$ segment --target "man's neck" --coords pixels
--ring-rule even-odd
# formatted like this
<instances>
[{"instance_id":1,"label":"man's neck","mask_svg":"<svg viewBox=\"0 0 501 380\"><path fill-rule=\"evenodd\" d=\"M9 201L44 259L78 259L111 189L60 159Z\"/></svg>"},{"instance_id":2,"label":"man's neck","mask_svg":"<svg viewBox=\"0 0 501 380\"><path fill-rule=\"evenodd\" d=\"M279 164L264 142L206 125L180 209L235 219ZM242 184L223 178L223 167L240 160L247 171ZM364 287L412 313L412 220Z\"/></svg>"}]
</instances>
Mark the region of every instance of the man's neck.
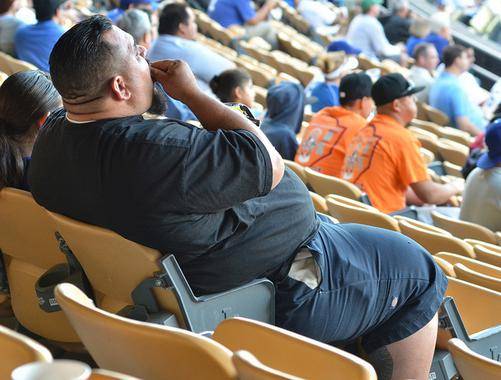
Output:
<instances>
[{"instance_id":1,"label":"man's neck","mask_svg":"<svg viewBox=\"0 0 501 380\"><path fill-rule=\"evenodd\" d=\"M82 123L101 120L135 116L143 113L128 107L119 107L115 104L83 104L77 105L73 104L69 104L63 101L64 106L67 111L67 117L72 121Z\"/></svg>"},{"instance_id":2,"label":"man's neck","mask_svg":"<svg viewBox=\"0 0 501 380\"><path fill-rule=\"evenodd\" d=\"M347 106L342 106L342 108L346 109L346 110L354 113L364 118L365 118L362 114L362 110L360 108L356 107L352 107L345 105Z\"/></svg>"},{"instance_id":3,"label":"man's neck","mask_svg":"<svg viewBox=\"0 0 501 380\"><path fill-rule=\"evenodd\" d=\"M383 111L384 112L379 112L379 114L387 116L393 118L396 122L402 126L405 126L407 123L407 121L401 118L401 117L398 113Z\"/></svg>"},{"instance_id":4,"label":"man's neck","mask_svg":"<svg viewBox=\"0 0 501 380\"><path fill-rule=\"evenodd\" d=\"M457 76L458 76L462 73L461 70L460 70L454 66L451 66L447 68L446 67L445 71L452 75Z\"/></svg>"}]
</instances>

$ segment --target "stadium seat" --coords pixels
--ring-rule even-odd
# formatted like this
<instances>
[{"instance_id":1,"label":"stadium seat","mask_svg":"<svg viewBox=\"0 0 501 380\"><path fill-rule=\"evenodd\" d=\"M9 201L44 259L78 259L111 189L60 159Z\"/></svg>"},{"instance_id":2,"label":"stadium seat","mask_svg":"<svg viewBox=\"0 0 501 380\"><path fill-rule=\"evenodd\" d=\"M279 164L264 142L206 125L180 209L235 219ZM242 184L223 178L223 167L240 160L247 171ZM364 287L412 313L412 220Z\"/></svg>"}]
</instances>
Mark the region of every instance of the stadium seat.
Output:
<instances>
[{"instance_id":1,"label":"stadium seat","mask_svg":"<svg viewBox=\"0 0 501 380\"><path fill-rule=\"evenodd\" d=\"M501 268L478 260L469 258L464 256L454 254L446 252L440 252L433 257L437 257L447 261L452 266L456 264L462 264L471 269L477 272L496 278L501 279Z\"/></svg>"},{"instance_id":2,"label":"stadium seat","mask_svg":"<svg viewBox=\"0 0 501 380\"><path fill-rule=\"evenodd\" d=\"M435 161L435 154L432 152L424 148L420 148L420 152L423 159L426 164L429 164Z\"/></svg>"},{"instance_id":3,"label":"stadium seat","mask_svg":"<svg viewBox=\"0 0 501 380\"><path fill-rule=\"evenodd\" d=\"M344 197L337 195L331 194L326 197L326 202L330 213L342 223L355 223L364 224L396 231L400 231L397 220L388 215L385 214L373 207L349 198Z\"/></svg>"},{"instance_id":4,"label":"stadium seat","mask_svg":"<svg viewBox=\"0 0 501 380\"><path fill-rule=\"evenodd\" d=\"M426 111L426 114L429 120L439 125L444 126L448 125L450 122L449 117L441 111L425 103L422 104L424 110Z\"/></svg>"},{"instance_id":5,"label":"stadium seat","mask_svg":"<svg viewBox=\"0 0 501 380\"><path fill-rule=\"evenodd\" d=\"M465 241L473 247L477 260L485 262L496 266L501 267L501 246L495 245L472 239L465 239Z\"/></svg>"},{"instance_id":6,"label":"stadium seat","mask_svg":"<svg viewBox=\"0 0 501 380\"><path fill-rule=\"evenodd\" d=\"M133 242L109 230L77 221L64 216L48 212L55 222L56 226L84 270L92 287L97 306L107 311L127 315L140 315L146 321L183 327L198 333L213 330L220 320L236 314L274 323L274 291L273 284L268 280L257 280L225 292L197 297L193 293L173 256L165 255L162 259L160 252Z\"/></svg>"},{"instance_id":7,"label":"stadium seat","mask_svg":"<svg viewBox=\"0 0 501 380\"><path fill-rule=\"evenodd\" d=\"M4 326L0 325L0 379L10 379L11 372L16 368L21 365L36 361L45 362L52 362L52 356L49 350L37 342Z\"/></svg>"},{"instance_id":8,"label":"stadium seat","mask_svg":"<svg viewBox=\"0 0 501 380\"><path fill-rule=\"evenodd\" d=\"M288 160L284 160L285 165L290 169L302 180L304 184L308 185L308 181L304 170L305 168L301 165L293 161Z\"/></svg>"},{"instance_id":9,"label":"stadium seat","mask_svg":"<svg viewBox=\"0 0 501 380\"><path fill-rule=\"evenodd\" d=\"M0 86L8 77L9 76L5 73L1 71L0 72Z\"/></svg>"},{"instance_id":10,"label":"stadium seat","mask_svg":"<svg viewBox=\"0 0 501 380\"><path fill-rule=\"evenodd\" d=\"M302 378L319 380L331 379L335 373L337 378L355 380L376 379L375 371L370 364L355 356L332 346L316 341L286 330L260 322L242 318L232 318L224 321L219 324L213 334L213 339L235 352L242 350L248 351L266 366Z\"/></svg>"},{"instance_id":11,"label":"stadium seat","mask_svg":"<svg viewBox=\"0 0 501 380\"><path fill-rule=\"evenodd\" d=\"M126 375L113 371L101 369L93 369L91 375L88 380L141 380L137 378L132 376Z\"/></svg>"},{"instance_id":12,"label":"stadium seat","mask_svg":"<svg viewBox=\"0 0 501 380\"><path fill-rule=\"evenodd\" d=\"M234 353L232 361L237 371L239 380L301 380L301 378L287 374L264 365L251 354L247 351L242 350Z\"/></svg>"},{"instance_id":13,"label":"stadium seat","mask_svg":"<svg viewBox=\"0 0 501 380\"><path fill-rule=\"evenodd\" d=\"M266 103L267 91L265 88L258 86L254 85L255 97L255 102L259 104L264 107L266 107Z\"/></svg>"},{"instance_id":14,"label":"stadium seat","mask_svg":"<svg viewBox=\"0 0 501 380\"><path fill-rule=\"evenodd\" d=\"M434 261L435 261L440 268L441 268L445 275L450 276L455 278L456 276L454 270L453 265L442 257L438 257L438 254L433 256Z\"/></svg>"},{"instance_id":15,"label":"stadium seat","mask_svg":"<svg viewBox=\"0 0 501 380\"><path fill-rule=\"evenodd\" d=\"M355 200L361 200L364 193L355 185L342 179L320 173L310 168L306 167L304 170L308 183L310 184L314 191L324 197L330 194L340 195Z\"/></svg>"},{"instance_id":16,"label":"stadium seat","mask_svg":"<svg viewBox=\"0 0 501 380\"><path fill-rule=\"evenodd\" d=\"M444 161L443 164L444 169L447 175L454 176L454 177L463 178L462 173L462 167L458 165L451 163L447 161Z\"/></svg>"},{"instance_id":17,"label":"stadium seat","mask_svg":"<svg viewBox=\"0 0 501 380\"><path fill-rule=\"evenodd\" d=\"M495 234L487 228L477 224L452 218L435 211L431 213L434 225L449 232L456 237L463 239L469 238L487 242L488 243L496 244L497 240Z\"/></svg>"},{"instance_id":18,"label":"stadium seat","mask_svg":"<svg viewBox=\"0 0 501 380\"><path fill-rule=\"evenodd\" d=\"M93 302L78 288L70 284L64 283L57 286L55 290L55 294L57 301L68 317L95 361L100 367L147 379L194 379L198 378L211 379L235 379L236 373L231 361L231 352L220 344L208 338L180 329L137 321L121 317L96 308Z\"/></svg>"},{"instance_id":19,"label":"stadium seat","mask_svg":"<svg viewBox=\"0 0 501 380\"><path fill-rule=\"evenodd\" d=\"M440 128L439 133L440 137L444 138L449 140L463 145L469 147L474 140L474 138L467 132L454 128L445 126Z\"/></svg>"},{"instance_id":20,"label":"stadium seat","mask_svg":"<svg viewBox=\"0 0 501 380\"><path fill-rule=\"evenodd\" d=\"M449 339L448 348L452 355L454 360L454 362L462 379L467 380L474 380L478 379L487 380L499 380L501 377L501 362L489 359L471 350L464 342L457 338Z\"/></svg>"},{"instance_id":21,"label":"stadium seat","mask_svg":"<svg viewBox=\"0 0 501 380\"><path fill-rule=\"evenodd\" d=\"M396 218L399 222L399 226L402 233L413 239L427 249L431 254L435 254L439 252L449 252L459 254L468 257L475 258L475 254L472 247L461 239L451 236L447 233L443 233L435 227L426 225L416 221L411 221L406 218Z\"/></svg>"},{"instance_id":22,"label":"stadium seat","mask_svg":"<svg viewBox=\"0 0 501 380\"><path fill-rule=\"evenodd\" d=\"M484 330L501 324L501 293L484 287L451 277L448 277L448 287L446 291L446 296L453 297L461 315L467 331L470 335L478 333Z\"/></svg>"},{"instance_id":23,"label":"stadium seat","mask_svg":"<svg viewBox=\"0 0 501 380\"><path fill-rule=\"evenodd\" d=\"M20 60L14 58L6 53L0 52L0 71L4 72L5 74L10 75L21 71L32 70L37 70L37 67L27 62Z\"/></svg>"},{"instance_id":24,"label":"stadium seat","mask_svg":"<svg viewBox=\"0 0 501 380\"><path fill-rule=\"evenodd\" d=\"M310 191L310 196L314 205L316 211L321 213L324 214L329 214L329 212L325 198L315 193Z\"/></svg>"},{"instance_id":25,"label":"stadium seat","mask_svg":"<svg viewBox=\"0 0 501 380\"><path fill-rule=\"evenodd\" d=\"M466 281L501 293L501 278L498 278L487 275L474 270L466 266L461 263L456 263L454 266L454 271L458 279Z\"/></svg>"},{"instance_id":26,"label":"stadium seat","mask_svg":"<svg viewBox=\"0 0 501 380\"><path fill-rule=\"evenodd\" d=\"M447 161L459 166L463 167L466 163L469 153L469 148L463 144L457 143L448 139L440 138L438 141L439 154L444 159L442 160Z\"/></svg>"},{"instance_id":27,"label":"stadium seat","mask_svg":"<svg viewBox=\"0 0 501 380\"><path fill-rule=\"evenodd\" d=\"M437 136L441 136L441 131L442 127L439 125L430 121L427 121L418 119L414 119L410 122L410 126L420 127L419 128L430 132Z\"/></svg>"},{"instance_id":28,"label":"stadium seat","mask_svg":"<svg viewBox=\"0 0 501 380\"><path fill-rule=\"evenodd\" d=\"M40 308L35 288L38 279L49 269L59 264L66 264L66 259L59 249L54 235L56 231L54 224L45 212L33 199L30 193L21 190L10 188L4 188L0 193L0 248L6 268L7 277L9 284L12 308L15 316L19 323L32 332L52 341L70 343L80 342L78 337L61 311L47 313Z\"/></svg>"}]
</instances>

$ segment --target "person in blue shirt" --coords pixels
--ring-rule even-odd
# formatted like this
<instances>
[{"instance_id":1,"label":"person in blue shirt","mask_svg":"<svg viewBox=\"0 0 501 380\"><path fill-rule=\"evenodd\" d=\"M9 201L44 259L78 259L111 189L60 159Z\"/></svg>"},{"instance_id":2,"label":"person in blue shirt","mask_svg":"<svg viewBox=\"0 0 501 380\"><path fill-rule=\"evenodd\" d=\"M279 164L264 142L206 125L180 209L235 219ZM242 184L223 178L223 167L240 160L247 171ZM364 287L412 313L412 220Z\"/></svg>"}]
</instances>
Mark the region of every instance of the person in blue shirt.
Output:
<instances>
[{"instance_id":1,"label":"person in blue shirt","mask_svg":"<svg viewBox=\"0 0 501 380\"><path fill-rule=\"evenodd\" d=\"M443 61L446 68L431 87L429 95L429 104L443 112L448 116L453 127L469 132L473 135L477 135L484 131L487 122L480 108L471 102L458 79L461 74L468 70L470 63L466 49L460 45L452 45L445 48L443 52Z\"/></svg>"},{"instance_id":2,"label":"person in blue shirt","mask_svg":"<svg viewBox=\"0 0 501 380\"><path fill-rule=\"evenodd\" d=\"M34 142L40 128L50 113L61 107L61 98L52 83L48 75L40 71L23 71L14 74L7 78L0 88L0 151L2 155L0 162L0 190L5 187L13 187L28 191L27 172L30 162L31 154Z\"/></svg>"},{"instance_id":3,"label":"person in blue shirt","mask_svg":"<svg viewBox=\"0 0 501 380\"><path fill-rule=\"evenodd\" d=\"M107 17L115 24L117 23L119 19L123 16L128 9L132 9L137 8L148 11L155 11L158 7L158 3L154 0L120 0L120 4L118 8L113 9L107 13Z\"/></svg>"},{"instance_id":4,"label":"person in blue shirt","mask_svg":"<svg viewBox=\"0 0 501 380\"><path fill-rule=\"evenodd\" d=\"M64 32L62 26L58 24L58 20L61 16L61 6L67 1L59 0L33 0L33 5L38 23L31 25L27 25L19 28L15 34L14 43L16 54L18 58L34 65L45 72L49 72L49 57L53 47L57 41Z\"/></svg>"},{"instance_id":5,"label":"person in blue shirt","mask_svg":"<svg viewBox=\"0 0 501 380\"><path fill-rule=\"evenodd\" d=\"M275 30L271 24L266 20L270 12L277 6L277 0L267 0L259 10L255 11L251 0L216 0L214 6L210 8L209 13L210 17L226 28L231 27L235 25L244 27L246 33L245 37L248 38L258 36L264 39L271 44L274 49L278 48L278 42Z\"/></svg>"},{"instance_id":6,"label":"person in blue shirt","mask_svg":"<svg viewBox=\"0 0 501 380\"><path fill-rule=\"evenodd\" d=\"M425 38L425 42L432 43L436 48L440 58L442 59L442 53L445 47L449 45L451 38L451 31L449 23L447 21L437 18L432 20L431 25L431 33Z\"/></svg>"},{"instance_id":7,"label":"person in blue shirt","mask_svg":"<svg viewBox=\"0 0 501 380\"><path fill-rule=\"evenodd\" d=\"M298 142L295 135L299 132L303 121L305 102L304 89L300 84L289 82L283 82L270 88L268 92L266 101L267 109L261 128L270 141L283 158L289 160L293 161L298 147Z\"/></svg>"},{"instance_id":8,"label":"person in blue shirt","mask_svg":"<svg viewBox=\"0 0 501 380\"><path fill-rule=\"evenodd\" d=\"M426 38L429 34L431 30L431 28L429 20L421 18L417 18L412 21L410 28L410 36L406 43L406 50L408 55L412 57L414 54L414 50L417 45L424 42Z\"/></svg>"}]
</instances>

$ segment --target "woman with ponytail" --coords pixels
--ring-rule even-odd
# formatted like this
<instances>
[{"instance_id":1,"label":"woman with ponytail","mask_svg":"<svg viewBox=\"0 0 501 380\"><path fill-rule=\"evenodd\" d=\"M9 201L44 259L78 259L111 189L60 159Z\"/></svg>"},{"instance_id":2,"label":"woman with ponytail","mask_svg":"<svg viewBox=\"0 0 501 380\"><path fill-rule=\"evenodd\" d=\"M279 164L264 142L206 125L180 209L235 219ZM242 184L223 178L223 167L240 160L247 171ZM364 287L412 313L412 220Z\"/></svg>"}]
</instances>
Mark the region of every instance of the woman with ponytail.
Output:
<instances>
[{"instance_id":1,"label":"woman with ponytail","mask_svg":"<svg viewBox=\"0 0 501 380\"><path fill-rule=\"evenodd\" d=\"M4 81L0 88L0 190L5 187L14 187L29 191L26 176L34 142L40 128L49 114L61 106L61 99L54 87L48 75L40 71L24 71L12 75Z\"/></svg>"}]
</instances>

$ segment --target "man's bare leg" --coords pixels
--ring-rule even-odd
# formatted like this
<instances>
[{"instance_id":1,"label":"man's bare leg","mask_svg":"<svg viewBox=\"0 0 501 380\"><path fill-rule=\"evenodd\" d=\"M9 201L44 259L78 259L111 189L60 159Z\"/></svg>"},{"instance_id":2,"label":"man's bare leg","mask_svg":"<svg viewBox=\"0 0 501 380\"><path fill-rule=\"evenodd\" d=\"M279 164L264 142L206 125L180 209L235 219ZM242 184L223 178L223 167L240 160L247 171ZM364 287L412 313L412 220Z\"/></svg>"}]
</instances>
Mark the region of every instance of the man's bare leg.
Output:
<instances>
[{"instance_id":1,"label":"man's bare leg","mask_svg":"<svg viewBox=\"0 0 501 380\"><path fill-rule=\"evenodd\" d=\"M402 380L406 379L427 380L429 373L434 352L437 334L438 324L436 314L431 321L421 329L412 335L402 340L380 348L376 350L369 355L369 359L375 368L378 375L378 380Z\"/></svg>"}]
</instances>

